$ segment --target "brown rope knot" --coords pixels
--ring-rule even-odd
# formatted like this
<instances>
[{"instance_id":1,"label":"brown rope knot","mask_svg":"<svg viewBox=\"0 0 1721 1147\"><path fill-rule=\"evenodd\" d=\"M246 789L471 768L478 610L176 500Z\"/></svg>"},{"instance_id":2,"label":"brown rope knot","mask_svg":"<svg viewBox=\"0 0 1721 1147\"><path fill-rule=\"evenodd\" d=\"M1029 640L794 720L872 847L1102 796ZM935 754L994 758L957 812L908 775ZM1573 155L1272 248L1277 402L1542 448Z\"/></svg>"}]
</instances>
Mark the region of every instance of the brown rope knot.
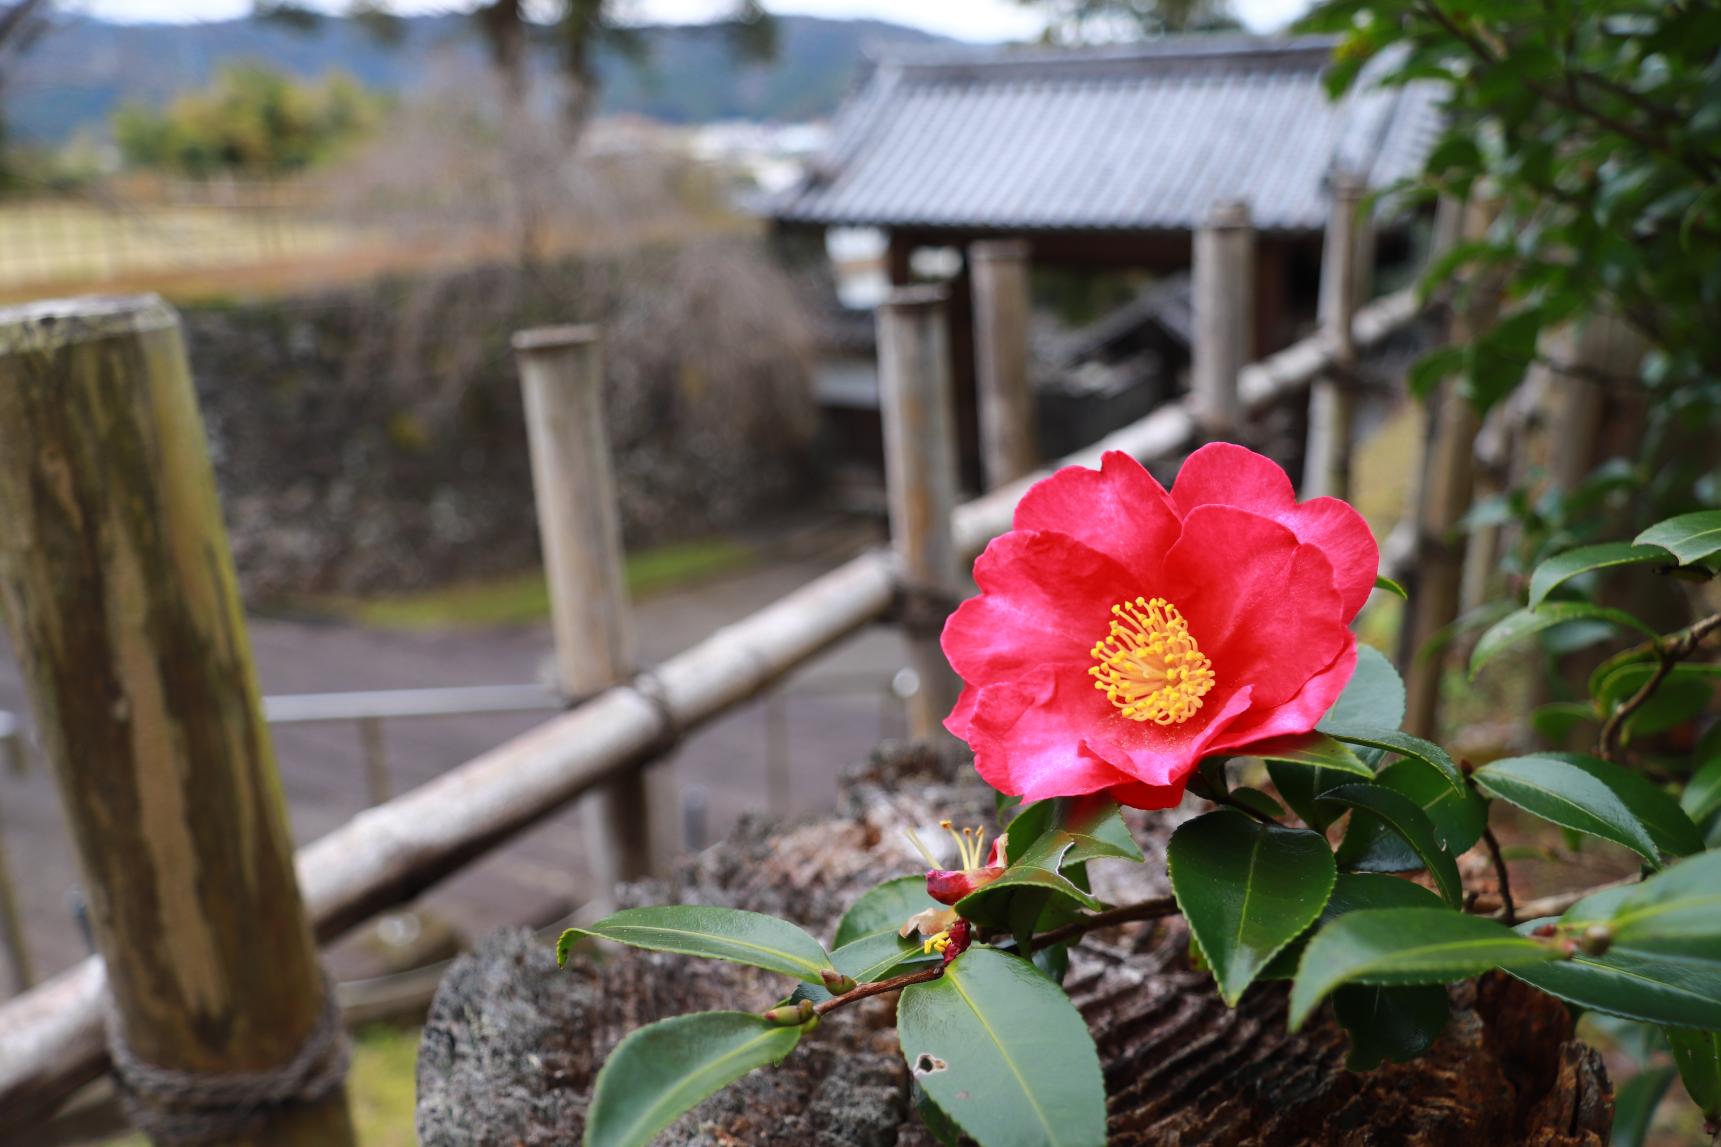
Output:
<instances>
[{"instance_id":1,"label":"brown rope knot","mask_svg":"<svg viewBox=\"0 0 1721 1147\"><path fill-rule=\"evenodd\" d=\"M125 1039L120 1019L110 1000L106 1014L107 1041L122 1103L134 1126L156 1143L199 1144L229 1140L253 1131L288 1107L313 1105L331 1097L343 1086L350 1062L350 1050L332 983L324 974L324 1011L291 1060L277 1067L260 1071L230 1072L198 1072L166 1068L143 1061Z\"/></svg>"}]
</instances>

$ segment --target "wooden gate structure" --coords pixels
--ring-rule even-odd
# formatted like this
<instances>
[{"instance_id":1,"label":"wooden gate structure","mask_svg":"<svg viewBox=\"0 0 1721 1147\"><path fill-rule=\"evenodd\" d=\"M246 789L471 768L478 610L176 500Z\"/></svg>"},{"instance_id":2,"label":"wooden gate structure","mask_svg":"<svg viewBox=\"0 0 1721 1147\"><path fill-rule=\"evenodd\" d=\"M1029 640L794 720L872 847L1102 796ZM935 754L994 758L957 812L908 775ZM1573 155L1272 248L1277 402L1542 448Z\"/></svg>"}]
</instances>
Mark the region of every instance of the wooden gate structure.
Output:
<instances>
[{"instance_id":1,"label":"wooden gate structure","mask_svg":"<svg viewBox=\"0 0 1721 1147\"><path fill-rule=\"evenodd\" d=\"M627 606L617 580L612 479L596 416L597 333L583 329L530 332L516 340L527 401L560 664L571 707L528 733L372 808L304 848L272 878L233 882L218 924L325 944L384 910L402 904L572 800L601 793L609 830L596 839L595 870L623 878L641 873L652 829L666 817L639 782L645 766L684 733L730 710L865 626L894 618L910 626L924 696L917 731L928 731L952 694L928 615L958 590L951 573L1009 527L1018 497L1047 470L1021 475L1023 443L1033 441L1021 393L1026 262L1017 246L983 252L988 282L976 328L997 383L984 387L991 492L957 507L949 372L940 359L946 306L935 288L915 288L880 309L893 547L861 555L650 670L636 673L627 642ZM222 632L226 645L136 646L112 665L68 664L50 673L57 656L25 654L40 722L64 790L115 764L75 758L51 727L72 719L101 722L76 672L87 669L125 694L173 662L174 671L203 674L228 723L253 740L253 756L161 754L152 759L203 769L229 803L272 826L236 864L283 855L278 791L229 574L225 597L175 604L188 587L114 571L110 554L38 548L8 512L5 490L58 491L67 450L98 450L90 420L59 416L57 449L31 448L32 419L53 413L55 380L29 376L23 363L81 330L91 337L112 399L156 391L135 409L173 422L171 488L207 481L208 462L188 381L150 375L183 354L173 312L151 299L37 305L0 312L0 572L0 582L31 586L26 614L67 619L90 606L77 589L129 576L138 601L167 612L208 607L186 633ZM1199 349L1192 393L1057 464L1097 465L1102 452L1119 449L1149 463L1170 463L1208 436L1244 435L1266 409L1304 401L1319 381L1309 468L1318 475L1345 475L1350 441L1347 390L1355 357L1422 315L1425 303L1409 290L1357 307L1354 281L1334 290L1317 334L1247 366L1248 211L1226 205L1197 243ZM186 1018L127 985L136 967L181 968L211 923L208 905L176 914L132 913L132 924L97 929L104 958L93 957L0 1007L0 1135L31 1126L112 1066L103 1017L116 999L134 1047L171 1059L171 1034ZM134 838L188 866L161 879L184 881L212 856L216 833L188 831L186 818L69 801L93 897L135 895L123 859L101 851L126 836L99 818L136 816ZM279 990L252 1046L207 1049L178 1065L199 1070L259 1069L290 1054L320 1002L320 983L298 971ZM173 561L229 569L225 537L211 500L200 517L162 524L152 538ZM146 451L138 459L96 458L91 471L115 479L109 513L128 513L129 467L163 462ZM1351 252L1359 217L1355 195L1337 195L1330 251ZM21 645L50 631L21 624L16 600L11 620ZM231 1021L257 1002L236 996L222 1005ZM166 424L139 426L139 441L155 441ZM93 325L75 320L95 310L109 318ZM82 655L108 657L99 642Z\"/></svg>"}]
</instances>

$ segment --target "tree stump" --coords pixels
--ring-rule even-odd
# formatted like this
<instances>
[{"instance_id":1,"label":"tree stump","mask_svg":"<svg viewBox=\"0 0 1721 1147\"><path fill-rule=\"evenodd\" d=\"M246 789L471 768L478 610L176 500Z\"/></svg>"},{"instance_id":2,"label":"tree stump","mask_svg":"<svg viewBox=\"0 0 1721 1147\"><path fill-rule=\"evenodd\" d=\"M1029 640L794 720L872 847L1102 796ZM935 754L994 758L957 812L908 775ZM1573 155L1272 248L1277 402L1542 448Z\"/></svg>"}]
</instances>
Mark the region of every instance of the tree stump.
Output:
<instances>
[{"instance_id":1,"label":"tree stump","mask_svg":"<svg viewBox=\"0 0 1721 1147\"><path fill-rule=\"evenodd\" d=\"M1176 921L1132 925L1092 935L1074 951L1065 987L1095 1032L1108 1090L1109 1143L1134 1147L1211 1144L1229 1147L1505 1147L1605 1147L1612 1120L1611 1090L1599 1057L1576 1039L1565 1007L1500 974L1454 990L1454 1015L1435 1047L1418 1061L1361 1074L1345 1070L1346 1036L1327 1015L1294 1036L1286 1033L1284 984L1258 984L1234 1011L1221 1004L1209 976L1189 966L1187 931ZM687 1011L768 1007L788 991L781 978L749 968L629 949L576 958L559 971L550 944L519 930L495 935L449 970L433 1004L419 1055L418 1133L423 1147L577 1144L591 1085L604 1059L624 1034L645 1023ZM887 752L846 780L840 818L787 827L745 822L725 844L689 861L672 880L625 888L621 903L713 903L784 915L827 941L847 903L878 880L918 870L901 830L924 830L946 815L972 824L990 820L991 794L925 751ZM896 1046L889 998L834 1012L781 1067L760 1071L713 1097L661 1136L660 1143L692 1147L936 1147L911 1113L909 1074ZM1179 817L1174 813L1133 817L1148 864L1095 864L1096 893L1117 902L1165 893L1164 844Z\"/></svg>"}]
</instances>

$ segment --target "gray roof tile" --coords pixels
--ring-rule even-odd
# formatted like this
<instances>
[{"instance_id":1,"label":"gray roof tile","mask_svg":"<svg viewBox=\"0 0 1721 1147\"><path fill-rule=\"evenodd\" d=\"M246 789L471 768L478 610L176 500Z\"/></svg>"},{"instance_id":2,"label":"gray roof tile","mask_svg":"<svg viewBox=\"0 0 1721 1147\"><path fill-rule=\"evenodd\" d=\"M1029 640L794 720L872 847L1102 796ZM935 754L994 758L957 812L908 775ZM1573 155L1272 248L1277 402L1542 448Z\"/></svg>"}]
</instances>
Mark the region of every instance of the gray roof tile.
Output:
<instances>
[{"instance_id":1,"label":"gray roof tile","mask_svg":"<svg viewBox=\"0 0 1721 1147\"><path fill-rule=\"evenodd\" d=\"M1220 200L1247 199L1262 230L1313 231L1326 223L1326 178L1336 160L1364 173L1377 188L1417 170L1441 123L1434 93L1426 85L1392 90L1367 82L1339 105L1329 101L1319 81L1334 42L1325 36L1278 39L1205 36L1167 39L1143 46L1075 51L913 49L882 57L839 115L832 145L803 182L775 199L769 213L780 219L821 224L1032 230L1190 230Z\"/></svg>"}]
</instances>

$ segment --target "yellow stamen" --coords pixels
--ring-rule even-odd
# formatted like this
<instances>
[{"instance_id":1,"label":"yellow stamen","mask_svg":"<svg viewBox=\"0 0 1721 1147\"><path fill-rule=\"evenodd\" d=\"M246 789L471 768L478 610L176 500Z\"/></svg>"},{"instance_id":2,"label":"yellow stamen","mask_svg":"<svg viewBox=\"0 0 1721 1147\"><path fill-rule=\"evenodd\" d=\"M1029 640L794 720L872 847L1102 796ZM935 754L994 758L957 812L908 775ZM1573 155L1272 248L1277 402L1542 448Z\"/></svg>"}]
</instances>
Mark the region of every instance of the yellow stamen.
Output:
<instances>
[{"instance_id":1,"label":"yellow stamen","mask_svg":"<svg viewBox=\"0 0 1721 1147\"><path fill-rule=\"evenodd\" d=\"M1095 644L1091 652L1098 664L1088 670L1096 679L1096 685L1127 719L1170 725L1190 720L1202 706L1202 698L1215 684L1210 660L1202 654L1181 613L1164 598L1139 598L1112 606L1113 617L1107 636Z\"/></svg>"},{"instance_id":2,"label":"yellow stamen","mask_svg":"<svg viewBox=\"0 0 1721 1147\"><path fill-rule=\"evenodd\" d=\"M945 819L939 825L947 831L955 843L957 851L957 867L965 870L983 867L986 830L982 827L962 828L959 835L952 821Z\"/></svg>"},{"instance_id":3,"label":"yellow stamen","mask_svg":"<svg viewBox=\"0 0 1721 1147\"><path fill-rule=\"evenodd\" d=\"M922 946L923 954L930 955L935 951L941 954L946 950L951 942L950 933L946 931L942 931L933 936L926 939Z\"/></svg>"}]
</instances>

